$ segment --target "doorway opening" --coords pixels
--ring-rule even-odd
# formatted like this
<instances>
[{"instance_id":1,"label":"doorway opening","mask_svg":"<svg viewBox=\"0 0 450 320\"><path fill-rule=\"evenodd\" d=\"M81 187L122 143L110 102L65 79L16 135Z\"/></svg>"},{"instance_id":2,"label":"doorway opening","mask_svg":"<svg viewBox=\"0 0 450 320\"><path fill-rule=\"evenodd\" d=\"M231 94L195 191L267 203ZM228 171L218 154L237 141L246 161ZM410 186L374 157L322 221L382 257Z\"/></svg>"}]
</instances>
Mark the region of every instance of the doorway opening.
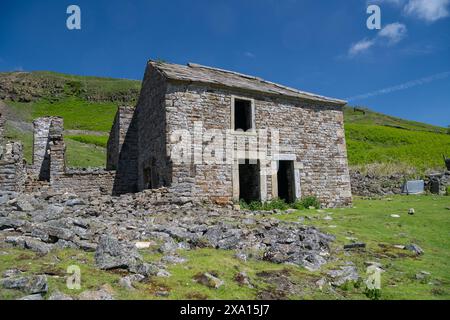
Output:
<instances>
[{"instance_id":1,"label":"doorway opening","mask_svg":"<svg viewBox=\"0 0 450 320\"><path fill-rule=\"evenodd\" d=\"M261 201L260 175L260 162L255 160L250 161L246 158L245 163L239 163L239 199L245 201L246 203L250 203L254 201Z\"/></svg>"},{"instance_id":2,"label":"doorway opening","mask_svg":"<svg viewBox=\"0 0 450 320\"><path fill-rule=\"evenodd\" d=\"M290 161L280 160L278 163L277 181L278 183L278 198L283 200L287 203L293 203L296 201L295 190L295 182L294 165L294 161Z\"/></svg>"}]
</instances>

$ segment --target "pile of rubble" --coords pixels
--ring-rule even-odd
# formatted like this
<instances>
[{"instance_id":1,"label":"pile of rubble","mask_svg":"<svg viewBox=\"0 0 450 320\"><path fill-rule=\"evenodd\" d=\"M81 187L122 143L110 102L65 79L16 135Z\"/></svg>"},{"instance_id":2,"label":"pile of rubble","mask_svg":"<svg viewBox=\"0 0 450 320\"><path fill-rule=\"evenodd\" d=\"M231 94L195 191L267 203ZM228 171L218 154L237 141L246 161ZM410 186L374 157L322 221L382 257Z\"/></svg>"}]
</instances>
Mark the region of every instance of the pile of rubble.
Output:
<instances>
[{"instance_id":1,"label":"pile of rubble","mask_svg":"<svg viewBox=\"0 0 450 320\"><path fill-rule=\"evenodd\" d=\"M53 194L49 193L19 194L11 192L0 193L0 244L32 250L43 255L48 254L51 250L61 248L73 248L95 252L96 267L104 270L115 269L125 269L135 276L141 277L158 276L170 276L165 269L168 264L179 263L183 258L177 255L177 250L187 250L206 247L236 251L236 257L244 260L250 257L280 263L296 264L315 271L324 264L329 253L329 243L335 239L331 236L324 234L312 227L308 227L296 222L282 222L273 217L273 212L251 212L235 210L231 207L219 207L195 202L188 198L178 197L164 189L156 191L151 190L136 194L119 196L81 197L74 194ZM144 262L137 249L148 247L155 244L164 256L159 263L150 264Z\"/></svg>"}]
</instances>

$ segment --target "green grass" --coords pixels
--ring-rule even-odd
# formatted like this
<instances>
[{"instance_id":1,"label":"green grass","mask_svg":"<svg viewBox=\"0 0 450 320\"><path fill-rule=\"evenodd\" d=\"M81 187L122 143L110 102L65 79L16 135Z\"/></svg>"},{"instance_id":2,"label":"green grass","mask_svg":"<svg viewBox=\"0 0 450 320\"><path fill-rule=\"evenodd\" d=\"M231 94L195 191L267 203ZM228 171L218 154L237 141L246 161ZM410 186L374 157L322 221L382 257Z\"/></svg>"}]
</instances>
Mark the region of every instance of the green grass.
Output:
<instances>
[{"instance_id":1,"label":"green grass","mask_svg":"<svg viewBox=\"0 0 450 320\"><path fill-rule=\"evenodd\" d=\"M363 107L364 113L360 111L355 111L353 107L344 107L344 112L345 122L348 124L353 124L374 125L392 127L400 129L416 131L423 131L437 133L445 133L446 129L444 128L420 122L407 120L372 111L372 110Z\"/></svg>"},{"instance_id":2,"label":"green grass","mask_svg":"<svg viewBox=\"0 0 450 320\"><path fill-rule=\"evenodd\" d=\"M106 148L108 140L108 136L85 135L69 135L64 137L66 138L64 139L70 139L81 143L94 145L99 147Z\"/></svg>"},{"instance_id":3,"label":"green grass","mask_svg":"<svg viewBox=\"0 0 450 320\"><path fill-rule=\"evenodd\" d=\"M349 256L344 255L341 250L337 252L343 259L353 261L358 267L361 274L365 271L364 261L381 261L386 271L382 276L382 299L450 299L450 253L448 249L450 245L449 231L450 227L448 198L444 196L397 196L378 200L356 200L353 208L347 209L301 211L295 214L280 216L281 220L298 221L306 216L310 218L303 221L335 235L337 239L334 247L339 250L343 245L352 242L346 237L355 237L357 242L367 242L367 251L360 253L353 253ZM412 243L418 244L426 253L418 257L404 250L395 249L393 245L405 245ZM415 279L415 275L421 271L426 271L431 273L430 279L426 282ZM414 208L416 213L412 216L408 215L408 208ZM330 221L322 219L329 214L334 219ZM400 218L392 218L390 214L399 214Z\"/></svg>"},{"instance_id":4,"label":"green grass","mask_svg":"<svg viewBox=\"0 0 450 320\"><path fill-rule=\"evenodd\" d=\"M107 149L90 144L83 143L69 139L65 139L66 147L66 162L68 167L76 167L80 168L93 167L100 167L104 168L106 165L106 150Z\"/></svg>"},{"instance_id":5,"label":"green grass","mask_svg":"<svg viewBox=\"0 0 450 320\"><path fill-rule=\"evenodd\" d=\"M423 131L409 131L395 128L376 125L350 124L345 124L349 164L352 165L366 165L372 163L401 163L408 167L412 167L421 172L431 169L437 168L444 169L443 154L450 154L450 135L439 133L434 133Z\"/></svg>"},{"instance_id":6,"label":"green grass","mask_svg":"<svg viewBox=\"0 0 450 320\"><path fill-rule=\"evenodd\" d=\"M95 290L107 283L112 288L117 299L255 299L261 296L261 292L277 292L275 283L262 274L284 274L292 284L293 293L285 297L291 299L366 299L364 285L349 284L340 288L320 290L316 284L318 280L325 276L327 271L352 261L364 279L366 270L365 261L377 261L383 264L384 271L381 281L381 299L450 299L450 254L448 250L450 243L448 235L450 224L447 197L429 196L398 196L377 200L356 200L354 208L327 210L305 210L287 215L275 215L276 218L287 221L295 221L304 220L305 224L314 225L323 231L336 235L336 240L332 245L332 260L319 271L311 272L296 266L282 265L251 259L246 262L236 259L233 251L202 249L178 252L189 260L185 263L168 267L170 278L151 278L145 282L137 285L135 291L128 291L118 286L118 280L124 274L117 272L96 270L92 253L70 250L56 251L41 258L31 251L2 248L4 254L0 255L0 273L12 268L17 268L29 274L49 274L50 293L56 290L75 296L85 290ZM78 265L81 269L81 290L74 291L66 288L65 283L66 270L69 265ZM215 274L226 283L218 289L208 288L193 281L194 276L202 272L209 272ZM394 248L394 245L403 245L415 242L425 250L424 256L416 256L408 251ZM354 241L367 243L367 250L343 252L342 245L352 242L347 237L358 238ZM234 279L236 274L242 271L246 271L254 288L240 286ZM155 251L156 247L140 251L147 262L159 261L162 255ZM0 289L0 299L13 299L23 295L17 291ZM417 280L414 275L424 270L431 274L427 280ZM157 291L168 291L170 296L163 298L158 296ZM415 216L408 215L408 210L412 206L415 210ZM330 221L322 219L328 215L334 218ZM392 218L390 214L399 214L400 218Z\"/></svg>"},{"instance_id":7,"label":"green grass","mask_svg":"<svg viewBox=\"0 0 450 320\"><path fill-rule=\"evenodd\" d=\"M48 116L59 116L64 118L64 128L67 130L83 130L94 131L109 132L111 128L117 108L116 103L98 102L91 102L75 97L72 97L54 101L43 99L33 103L29 103L9 102L8 104L24 119L29 122L39 117Z\"/></svg>"}]
</instances>

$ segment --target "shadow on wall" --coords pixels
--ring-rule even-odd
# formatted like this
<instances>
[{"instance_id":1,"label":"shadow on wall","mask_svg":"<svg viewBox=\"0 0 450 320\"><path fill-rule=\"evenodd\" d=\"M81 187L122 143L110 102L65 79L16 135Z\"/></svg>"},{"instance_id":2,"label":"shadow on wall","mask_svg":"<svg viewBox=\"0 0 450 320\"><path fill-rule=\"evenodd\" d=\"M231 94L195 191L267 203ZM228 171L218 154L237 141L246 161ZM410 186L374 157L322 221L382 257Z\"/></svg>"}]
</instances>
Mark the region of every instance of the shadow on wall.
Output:
<instances>
[{"instance_id":1,"label":"shadow on wall","mask_svg":"<svg viewBox=\"0 0 450 320\"><path fill-rule=\"evenodd\" d=\"M124 135L123 141L122 143L120 138L114 138L114 143L120 144L113 147L113 151L118 152L117 159L117 163L114 167L116 168L116 174L113 187L113 195L117 195L129 193L134 193L138 191L137 181L138 175L138 148L137 144L138 138L138 129L136 113L134 111L130 122L125 124L121 121L122 113L122 109L119 108L115 123L113 124L112 133L116 128L116 132ZM121 127L125 125L125 129Z\"/></svg>"}]
</instances>

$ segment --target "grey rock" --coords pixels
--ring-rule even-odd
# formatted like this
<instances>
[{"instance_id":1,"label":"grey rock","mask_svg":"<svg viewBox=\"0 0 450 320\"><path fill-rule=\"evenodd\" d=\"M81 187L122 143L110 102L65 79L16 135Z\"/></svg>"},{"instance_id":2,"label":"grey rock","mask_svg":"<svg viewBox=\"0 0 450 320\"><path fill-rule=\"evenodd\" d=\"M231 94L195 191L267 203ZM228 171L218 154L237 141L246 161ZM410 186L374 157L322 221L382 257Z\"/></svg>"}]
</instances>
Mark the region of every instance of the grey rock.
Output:
<instances>
[{"instance_id":1,"label":"grey rock","mask_svg":"<svg viewBox=\"0 0 450 320\"><path fill-rule=\"evenodd\" d=\"M42 295L40 294L31 294L33 295L28 295L18 299L19 300L44 300Z\"/></svg>"},{"instance_id":2,"label":"grey rock","mask_svg":"<svg viewBox=\"0 0 450 320\"><path fill-rule=\"evenodd\" d=\"M65 294L58 291L56 291L52 293L48 299L49 300L60 300L58 301L67 300L72 300L74 299L70 296Z\"/></svg>"},{"instance_id":3,"label":"grey rock","mask_svg":"<svg viewBox=\"0 0 450 320\"><path fill-rule=\"evenodd\" d=\"M163 263L172 264L181 264L186 262L187 260L185 258L173 255L166 255L168 256L164 256L161 260Z\"/></svg>"},{"instance_id":4,"label":"grey rock","mask_svg":"<svg viewBox=\"0 0 450 320\"><path fill-rule=\"evenodd\" d=\"M93 290L85 291L79 294L78 299L81 300L115 300L112 291L112 289L107 286L103 286L98 290Z\"/></svg>"},{"instance_id":5,"label":"grey rock","mask_svg":"<svg viewBox=\"0 0 450 320\"><path fill-rule=\"evenodd\" d=\"M223 283L225 282L211 274L206 272L207 273L201 273L196 275L194 278L195 281L210 288L218 289L219 288L225 284Z\"/></svg>"},{"instance_id":6,"label":"grey rock","mask_svg":"<svg viewBox=\"0 0 450 320\"><path fill-rule=\"evenodd\" d=\"M47 254L52 250L52 246L42 242L38 239L33 238L24 236L10 236L5 239L5 243L9 243L15 246L24 249L29 249L33 251L43 255Z\"/></svg>"},{"instance_id":7,"label":"grey rock","mask_svg":"<svg viewBox=\"0 0 450 320\"><path fill-rule=\"evenodd\" d=\"M18 211L22 211L29 212L33 211L35 209L28 199L21 197L19 198L17 198L14 204Z\"/></svg>"},{"instance_id":8,"label":"grey rock","mask_svg":"<svg viewBox=\"0 0 450 320\"><path fill-rule=\"evenodd\" d=\"M133 287L131 279L128 277L123 277L119 280L118 284L122 287L128 290L135 290L135 288Z\"/></svg>"},{"instance_id":9,"label":"grey rock","mask_svg":"<svg viewBox=\"0 0 450 320\"><path fill-rule=\"evenodd\" d=\"M422 248L415 244L410 244L406 246L405 245L405 250L408 250L413 252L418 255L420 255L424 254L424 252Z\"/></svg>"},{"instance_id":10,"label":"grey rock","mask_svg":"<svg viewBox=\"0 0 450 320\"><path fill-rule=\"evenodd\" d=\"M354 282L358 281L360 277L355 266L344 266L337 270L332 270L328 272L328 275L333 279L331 283L332 285L337 287L341 286L350 281L354 281Z\"/></svg>"},{"instance_id":11,"label":"grey rock","mask_svg":"<svg viewBox=\"0 0 450 320\"><path fill-rule=\"evenodd\" d=\"M159 248L158 250L162 253L174 253L178 249L178 245L177 244L173 239L170 238L162 244Z\"/></svg>"},{"instance_id":12,"label":"grey rock","mask_svg":"<svg viewBox=\"0 0 450 320\"><path fill-rule=\"evenodd\" d=\"M238 272L235 276L235 278L234 278L237 283L242 286L246 286L250 288L253 288L253 285L252 285L248 276L247 273L242 271L243 272Z\"/></svg>"},{"instance_id":13,"label":"grey rock","mask_svg":"<svg viewBox=\"0 0 450 320\"><path fill-rule=\"evenodd\" d=\"M83 205L87 204L81 199L76 198L74 199L70 199L66 201L65 205L71 207Z\"/></svg>"},{"instance_id":14,"label":"grey rock","mask_svg":"<svg viewBox=\"0 0 450 320\"><path fill-rule=\"evenodd\" d=\"M15 219L7 217L0 217L0 230L8 229L11 228L15 229L19 228L25 224L25 223L23 220Z\"/></svg>"},{"instance_id":15,"label":"grey rock","mask_svg":"<svg viewBox=\"0 0 450 320\"><path fill-rule=\"evenodd\" d=\"M142 258L133 244L119 242L117 239L110 236L102 236L98 244L95 254L95 262L98 267L103 270L118 269L135 269L138 265L142 265Z\"/></svg>"},{"instance_id":16,"label":"grey rock","mask_svg":"<svg viewBox=\"0 0 450 320\"><path fill-rule=\"evenodd\" d=\"M352 244L348 244L344 245L344 250L358 249L362 248L366 248L366 244L364 243L350 243Z\"/></svg>"},{"instance_id":17,"label":"grey rock","mask_svg":"<svg viewBox=\"0 0 450 320\"><path fill-rule=\"evenodd\" d=\"M0 280L0 286L7 289L15 289L23 291L30 294L42 293L46 293L48 290L47 277L44 275L40 275L36 276L29 276L11 277Z\"/></svg>"}]
</instances>

